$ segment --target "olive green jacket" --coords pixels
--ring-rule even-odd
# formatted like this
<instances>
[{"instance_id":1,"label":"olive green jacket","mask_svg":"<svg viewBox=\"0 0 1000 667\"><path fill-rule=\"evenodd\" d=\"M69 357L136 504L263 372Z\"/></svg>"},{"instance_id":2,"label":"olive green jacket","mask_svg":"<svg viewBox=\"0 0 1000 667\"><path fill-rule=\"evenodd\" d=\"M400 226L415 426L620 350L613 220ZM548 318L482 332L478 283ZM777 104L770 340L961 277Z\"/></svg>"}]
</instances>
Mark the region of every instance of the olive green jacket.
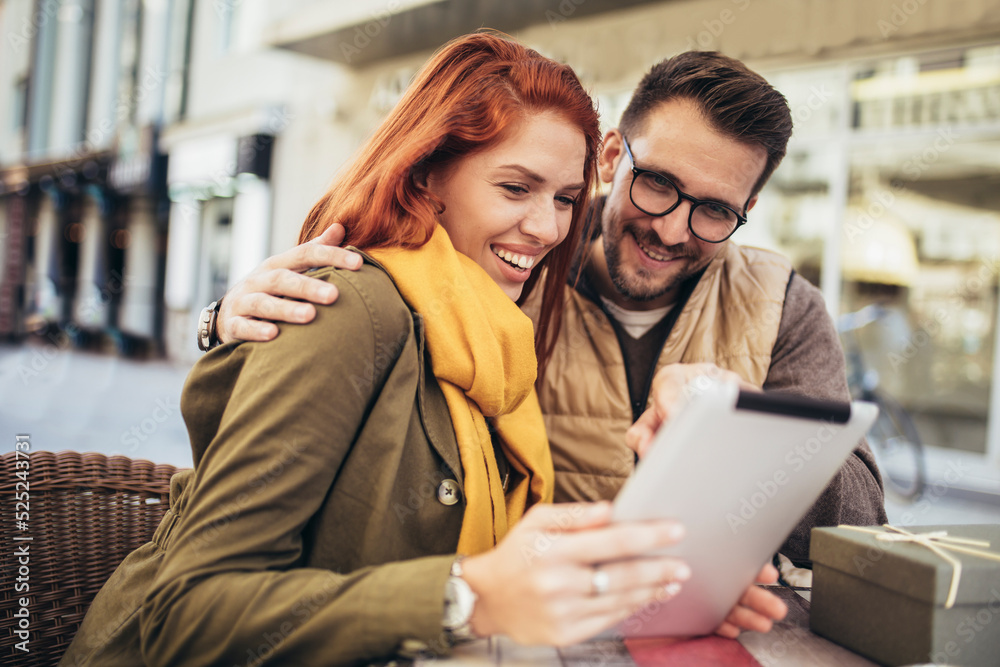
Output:
<instances>
[{"instance_id":1,"label":"olive green jacket","mask_svg":"<svg viewBox=\"0 0 1000 667\"><path fill-rule=\"evenodd\" d=\"M309 325L285 325L275 342L224 345L208 354L191 370L181 404L194 452L194 470L177 474L171 484L171 506L152 542L129 555L99 594L61 665L329 665L355 663L400 652L448 649L441 628L445 582L459 536L465 503L443 492L442 486L463 489L459 454L447 407L425 352L421 315L411 312L384 271L369 261L359 272L323 269L314 274L338 286L337 308L319 306L317 318Z\"/></svg>"}]
</instances>

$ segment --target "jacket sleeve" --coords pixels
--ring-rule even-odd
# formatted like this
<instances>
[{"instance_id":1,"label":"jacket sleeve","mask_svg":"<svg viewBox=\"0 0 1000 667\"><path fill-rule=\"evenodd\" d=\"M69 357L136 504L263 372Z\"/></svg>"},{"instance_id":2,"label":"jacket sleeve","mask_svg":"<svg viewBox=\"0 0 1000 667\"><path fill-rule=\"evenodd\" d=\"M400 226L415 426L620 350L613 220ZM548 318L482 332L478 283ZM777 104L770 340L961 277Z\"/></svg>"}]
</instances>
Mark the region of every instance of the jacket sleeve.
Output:
<instances>
[{"instance_id":1,"label":"jacket sleeve","mask_svg":"<svg viewBox=\"0 0 1000 667\"><path fill-rule=\"evenodd\" d=\"M792 274L770 366L764 386L764 390L779 390L823 399L850 400L846 378L844 357L834 325L825 308L821 292L797 274ZM857 525L879 525L886 522L882 481L873 456L866 442L862 440L815 503L792 532L780 550L798 566L809 565L809 540L812 527L846 524Z\"/></svg>"},{"instance_id":2,"label":"jacket sleeve","mask_svg":"<svg viewBox=\"0 0 1000 667\"><path fill-rule=\"evenodd\" d=\"M341 290L335 306L317 308L317 318L309 325L284 325L274 342L224 346L206 355L189 376L182 404L195 451L196 471L162 564L141 611L142 652L147 665L217 665L226 664L323 665L348 664L414 647L445 650L441 626L444 590L452 556L437 556L374 566L346 574L302 566L305 528L327 497L353 441L411 329L412 317L401 301L379 308L379 286L393 288L361 275L346 277L332 270L323 275Z\"/></svg>"}]
</instances>

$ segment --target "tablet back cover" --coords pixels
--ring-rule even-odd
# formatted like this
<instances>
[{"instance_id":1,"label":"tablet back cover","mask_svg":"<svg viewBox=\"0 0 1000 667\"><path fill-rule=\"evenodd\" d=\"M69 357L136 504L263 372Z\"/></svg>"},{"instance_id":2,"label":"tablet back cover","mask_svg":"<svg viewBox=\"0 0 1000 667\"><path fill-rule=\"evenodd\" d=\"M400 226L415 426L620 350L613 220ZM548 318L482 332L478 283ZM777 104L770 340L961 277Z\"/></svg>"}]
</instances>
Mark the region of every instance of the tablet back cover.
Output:
<instances>
[{"instance_id":1,"label":"tablet back cover","mask_svg":"<svg viewBox=\"0 0 1000 667\"><path fill-rule=\"evenodd\" d=\"M627 637L702 635L713 632L818 497L875 419L878 410L869 403L836 404L757 396L751 409L737 408L740 393L736 385L713 383L692 395L684 409L658 432L651 448L615 501L614 520L674 518L686 525L686 539L663 552L686 560L693 576L670 601L651 603L621 624L618 630ZM827 415L824 407L833 405L834 411Z\"/></svg>"}]
</instances>

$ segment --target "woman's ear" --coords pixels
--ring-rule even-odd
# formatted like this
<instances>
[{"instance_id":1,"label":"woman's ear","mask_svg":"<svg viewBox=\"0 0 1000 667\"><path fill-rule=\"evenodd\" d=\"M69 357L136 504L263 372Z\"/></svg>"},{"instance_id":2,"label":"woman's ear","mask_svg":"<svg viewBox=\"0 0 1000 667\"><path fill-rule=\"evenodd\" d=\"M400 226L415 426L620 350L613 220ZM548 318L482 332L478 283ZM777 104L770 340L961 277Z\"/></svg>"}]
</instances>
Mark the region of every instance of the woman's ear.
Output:
<instances>
[{"instance_id":1,"label":"woman's ear","mask_svg":"<svg viewBox=\"0 0 1000 667\"><path fill-rule=\"evenodd\" d=\"M414 185L422 191L423 197L435 203L435 212L439 215L443 213L445 208L443 204L434 191L437 180L436 174L425 165L417 165L411 169L411 179Z\"/></svg>"},{"instance_id":2,"label":"woman's ear","mask_svg":"<svg viewBox=\"0 0 1000 667\"><path fill-rule=\"evenodd\" d=\"M428 188L428 171L426 167L422 165L418 165L413 168L411 175L412 182L417 186L425 190Z\"/></svg>"}]
</instances>

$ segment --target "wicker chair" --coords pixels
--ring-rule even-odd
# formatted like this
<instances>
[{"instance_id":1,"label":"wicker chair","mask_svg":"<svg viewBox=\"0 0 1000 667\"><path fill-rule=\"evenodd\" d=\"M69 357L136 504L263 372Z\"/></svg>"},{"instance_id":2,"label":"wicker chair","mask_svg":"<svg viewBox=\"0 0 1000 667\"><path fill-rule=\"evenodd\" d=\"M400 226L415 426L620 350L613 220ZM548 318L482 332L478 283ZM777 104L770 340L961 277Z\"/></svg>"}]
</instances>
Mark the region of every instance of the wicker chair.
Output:
<instances>
[{"instance_id":1,"label":"wicker chair","mask_svg":"<svg viewBox=\"0 0 1000 667\"><path fill-rule=\"evenodd\" d=\"M26 510L18 505L15 493L24 493L23 479L14 476L25 468L15 466L15 451L3 455L0 473L0 663L28 666L55 665L66 650L97 592L128 553L149 541L167 507L170 477L176 470L173 466L93 453L37 451L30 454L27 472L29 503L27 529L22 529L15 514ZM16 617L21 597L28 597L29 654L15 648L21 640L15 633L20 619ZM28 545L28 591L16 591L20 567L18 549ZM31 541L14 539L30 537Z\"/></svg>"}]
</instances>

